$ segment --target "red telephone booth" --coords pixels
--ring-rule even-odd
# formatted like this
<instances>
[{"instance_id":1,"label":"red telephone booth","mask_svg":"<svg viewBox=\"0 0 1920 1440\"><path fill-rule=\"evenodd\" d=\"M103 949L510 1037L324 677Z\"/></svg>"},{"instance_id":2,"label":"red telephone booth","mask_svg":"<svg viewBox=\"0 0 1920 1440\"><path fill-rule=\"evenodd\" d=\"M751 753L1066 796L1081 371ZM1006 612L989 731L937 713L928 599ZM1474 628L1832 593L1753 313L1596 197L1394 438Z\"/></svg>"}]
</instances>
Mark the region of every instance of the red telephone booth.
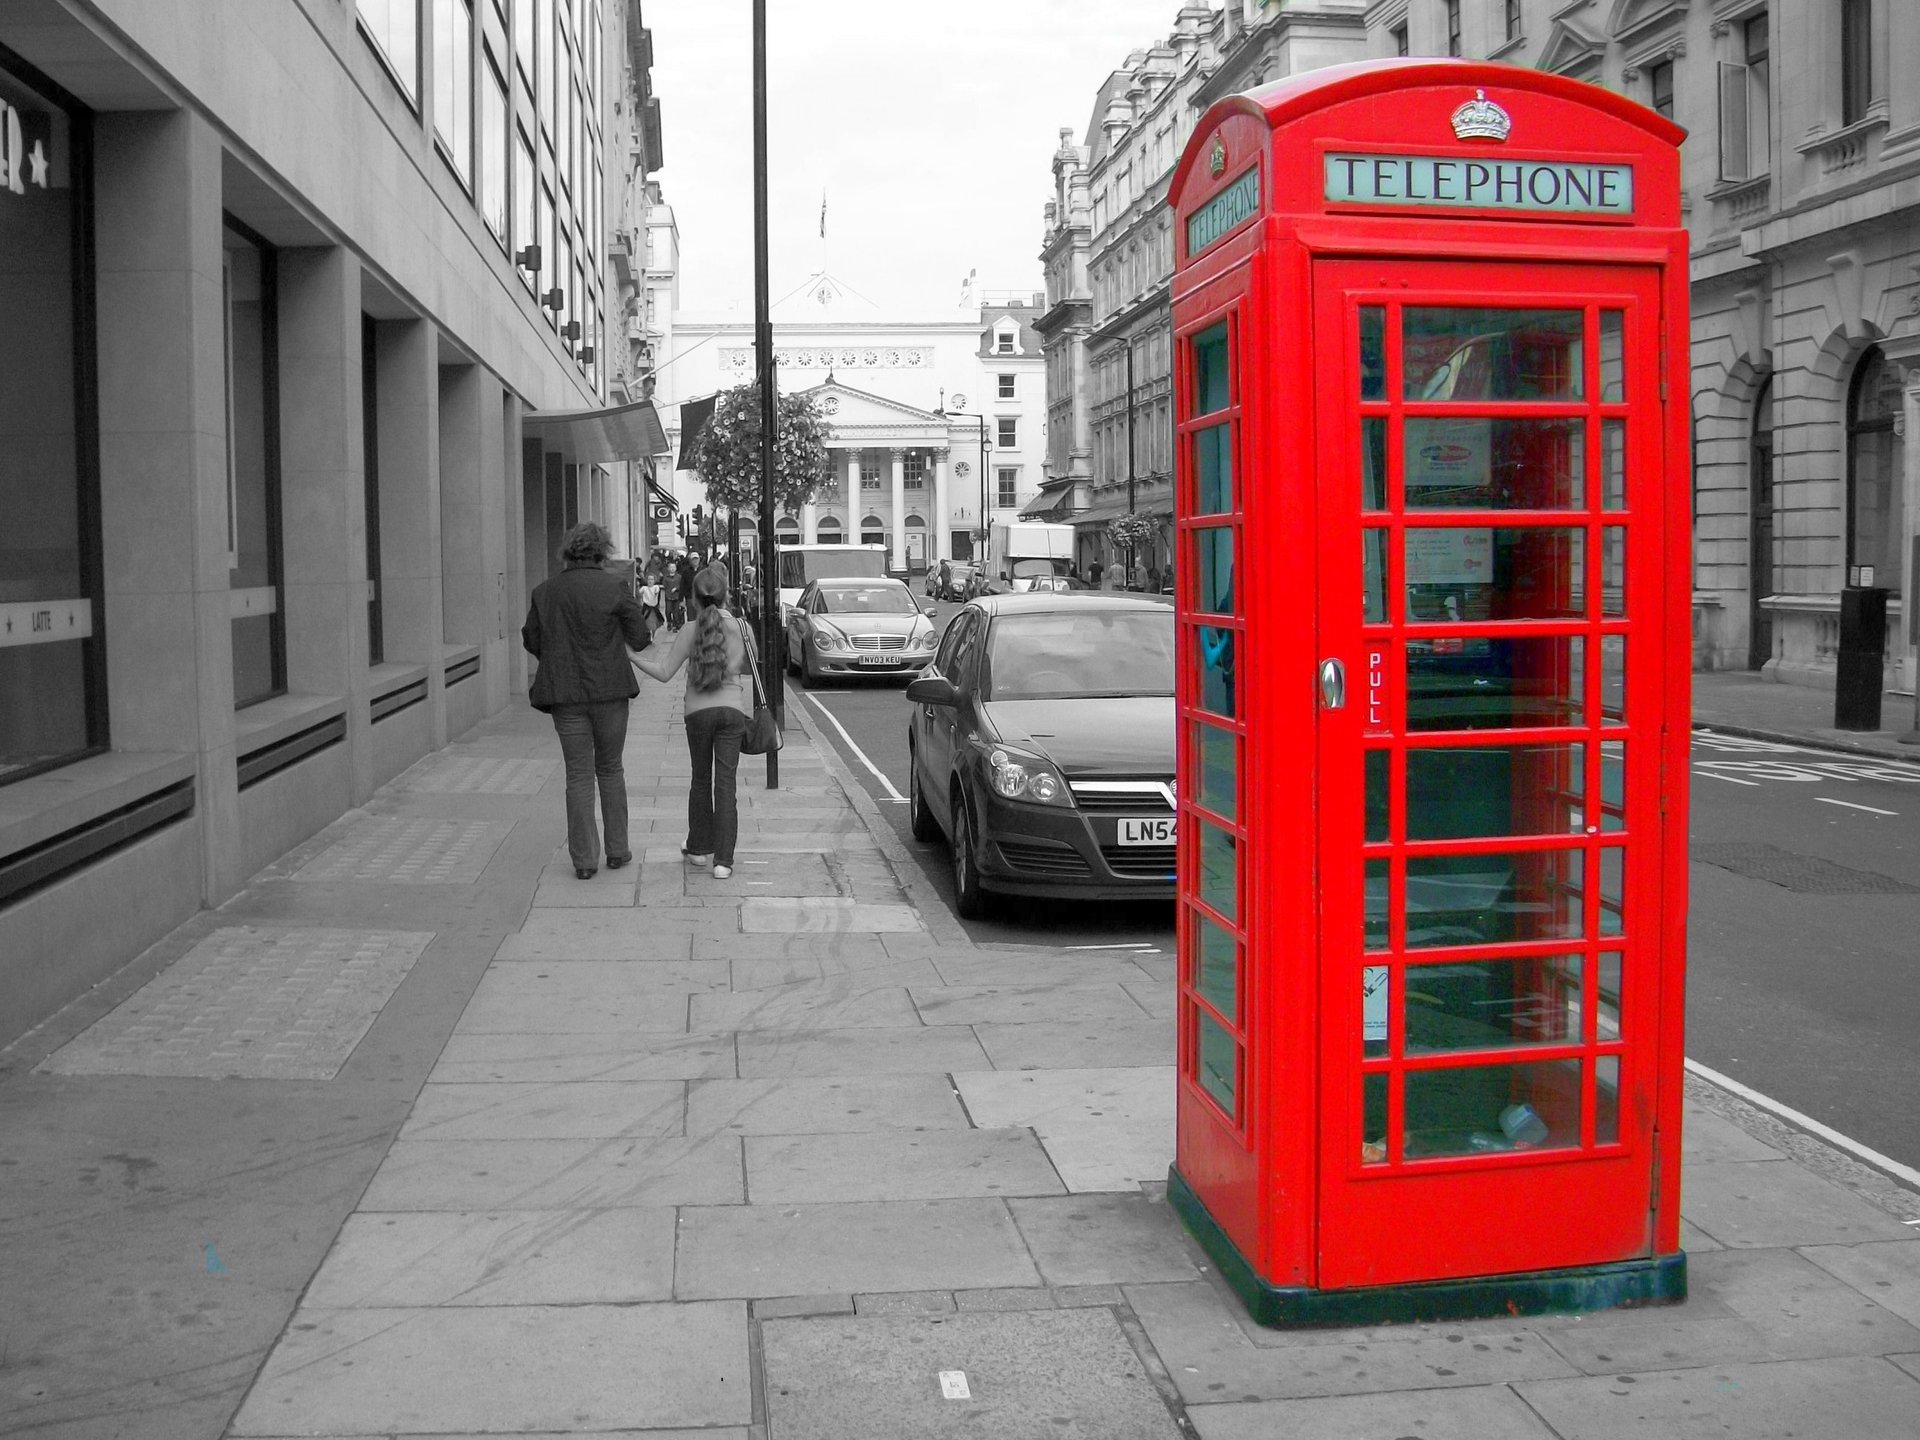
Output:
<instances>
[{"instance_id":1,"label":"red telephone booth","mask_svg":"<svg viewBox=\"0 0 1920 1440\"><path fill-rule=\"evenodd\" d=\"M1679 127L1620 96L1554 75L1500 65L1404 60L1328 68L1215 104L1195 131L1172 179L1178 454L1180 1084L1172 1200L1263 1323L1335 1323L1579 1309L1684 1298L1685 1260L1678 1243L1690 647L1687 246L1679 211Z\"/></svg>"}]
</instances>

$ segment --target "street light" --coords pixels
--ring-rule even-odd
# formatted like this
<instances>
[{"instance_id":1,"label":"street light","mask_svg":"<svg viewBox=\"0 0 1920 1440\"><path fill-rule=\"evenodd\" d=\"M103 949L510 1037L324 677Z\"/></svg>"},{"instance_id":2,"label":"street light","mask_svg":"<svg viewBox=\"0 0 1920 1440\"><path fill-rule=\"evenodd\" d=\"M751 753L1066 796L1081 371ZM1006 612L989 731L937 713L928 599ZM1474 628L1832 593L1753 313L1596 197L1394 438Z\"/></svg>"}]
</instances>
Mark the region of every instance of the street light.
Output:
<instances>
[{"instance_id":1,"label":"street light","mask_svg":"<svg viewBox=\"0 0 1920 1440\"><path fill-rule=\"evenodd\" d=\"M944 419L959 418L972 418L978 425L981 517L981 553L975 556L975 562L984 568L986 561L985 551L989 537L990 513L987 502L988 465L987 454L991 447L987 437L986 416L972 412L946 410L943 402L933 412ZM943 516L942 523L948 518Z\"/></svg>"}]
</instances>

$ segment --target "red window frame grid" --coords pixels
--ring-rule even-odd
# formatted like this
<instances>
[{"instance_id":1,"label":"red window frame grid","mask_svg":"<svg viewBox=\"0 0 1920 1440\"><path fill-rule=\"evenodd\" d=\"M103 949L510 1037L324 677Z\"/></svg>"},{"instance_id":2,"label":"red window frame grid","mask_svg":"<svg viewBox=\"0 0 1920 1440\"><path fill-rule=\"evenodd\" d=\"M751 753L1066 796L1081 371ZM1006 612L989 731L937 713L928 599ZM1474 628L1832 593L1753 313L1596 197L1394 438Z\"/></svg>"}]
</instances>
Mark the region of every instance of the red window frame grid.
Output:
<instances>
[{"instance_id":1,"label":"red window frame grid","mask_svg":"<svg viewBox=\"0 0 1920 1440\"><path fill-rule=\"evenodd\" d=\"M1625 569L1632 569L1637 466L1628 399L1649 382L1629 340L1642 320L1636 298L1571 289L1503 295L1490 306L1483 291L1426 290L1415 303L1382 291L1345 293L1345 330L1357 353L1361 310L1378 306L1384 312L1383 399L1352 398L1350 415L1361 446L1367 419L1386 421L1385 509L1359 511L1360 533L1385 531L1386 622L1359 624L1363 646L1385 650L1389 677L1386 731L1362 736L1362 766L1367 752L1541 744L1581 744L1589 817L1604 804L1604 753L1610 742L1633 746L1638 726L1607 715L1602 688L1605 638L1631 635L1632 615L1605 615L1604 532L1617 528L1629 545ZM1626 1094L1631 1028L1625 1017L1633 934L1625 914L1627 848L1636 838L1626 816L1634 790L1628 774L1616 832L1593 826L1579 834L1406 841L1406 765L1389 763L1388 839L1363 843L1359 863L1385 860L1388 868L1388 948L1359 951L1359 969L1386 968L1388 1037L1384 1055L1359 1055L1353 1134L1363 1134L1367 1078L1379 1074L1387 1081L1387 1149L1383 1161L1365 1162L1356 1146L1345 1164L1351 1178L1366 1180L1577 1161L1624 1151L1631 1142L1623 1124L1610 1142L1595 1144L1597 1076L1601 1060L1617 1059L1616 1096ZM1560 401L1424 401L1407 399L1403 370L1405 310L1447 308L1582 310L1582 399ZM1404 533L1412 528L1583 529L1583 615L1578 619L1417 622L1407 618ZM1413 510L1405 505L1405 420L1463 417L1582 420L1583 506L1564 509ZM1416 732L1407 729L1406 642L1426 639L1582 637L1581 724ZM1408 950L1406 944L1406 861L1430 856L1581 851L1580 936ZM1580 1039L1564 1043L1406 1055L1404 1030L1406 971L1450 963L1532 959L1576 954L1581 958ZM1548 1150L1406 1159L1403 1078L1408 1073L1560 1061L1580 1062L1580 1143ZM1602 314L1622 312L1622 399L1602 401L1599 340ZM1605 421L1622 422L1625 491L1620 509L1602 509ZM1620 958L1619 1029L1611 1040L1598 1032L1600 961L1607 954ZM1602 856L1611 849L1621 855L1621 926L1605 935L1600 928Z\"/></svg>"},{"instance_id":2,"label":"red window frame grid","mask_svg":"<svg viewBox=\"0 0 1920 1440\"><path fill-rule=\"evenodd\" d=\"M1181 421L1176 428L1176 484L1185 503L1176 507L1176 619L1180 637L1176 683L1178 848L1181 874L1199 876L1200 827L1207 823L1232 837L1235 849L1234 917L1228 917L1193 893L1180 896L1177 930L1179 993L1178 1069L1192 1089L1243 1144L1248 1142L1252 1119L1249 1066L1250 992L1248 962L1247 876L1250 833L1247 823L1246 755L1248 746L1245 696L1236 692L1233 717L1220 715L1197 704L1196 635L1201 628L1231 630L1238 670L1243 669L1247 630L1244 613L1226 615L1198 609L1197 531L1225 529L1230 534L1236 572L1244 557L1247 476L1244 377L1244 296L1225 302L1183 329L1178 337L1174 383L1191 396L1197 379L1193 356L1195 338L1225 325L1229 396L1225 407ZM1200 724L1231 735L1235 758L1235 816L1231 820L1199 805L1194 777ZM1196 916L1203 916L1232 938L1235 949L1235 1017L1225 1016L1199 993ZM1193 514L1198 476L1193 454L1196 434L1227 426L1232 500L1226 512ZM1199 1078L1199 1026L1202 1013L1213 1019L1233 1041L1235 1051L1234 1108L1230 1114ZM1236 584L1236 608L1244 612L1245 588Z\"/></svg>"}]
</instances>

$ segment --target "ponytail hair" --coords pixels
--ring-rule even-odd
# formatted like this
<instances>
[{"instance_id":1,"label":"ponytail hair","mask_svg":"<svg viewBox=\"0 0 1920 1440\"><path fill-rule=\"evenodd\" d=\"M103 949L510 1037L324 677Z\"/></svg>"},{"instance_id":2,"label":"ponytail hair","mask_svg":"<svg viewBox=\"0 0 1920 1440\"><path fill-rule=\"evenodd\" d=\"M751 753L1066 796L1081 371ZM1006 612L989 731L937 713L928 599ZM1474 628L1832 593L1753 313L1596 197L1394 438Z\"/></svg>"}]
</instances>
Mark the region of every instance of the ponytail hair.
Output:
<instances>
[{"instance_id":1,"label":"ponytail hair","mask_svg":"<svg viewBox=\"0 0 1920 1440\"><path fill-rule=\"evenodd\" d=\"M689 687L702 692L715 690L729 678L728 627L726 620L727 578L725 569L715 563L700 571L693 578L692 590L698 609L693 643L688 663Z\"/></svg>"}]
</instances>

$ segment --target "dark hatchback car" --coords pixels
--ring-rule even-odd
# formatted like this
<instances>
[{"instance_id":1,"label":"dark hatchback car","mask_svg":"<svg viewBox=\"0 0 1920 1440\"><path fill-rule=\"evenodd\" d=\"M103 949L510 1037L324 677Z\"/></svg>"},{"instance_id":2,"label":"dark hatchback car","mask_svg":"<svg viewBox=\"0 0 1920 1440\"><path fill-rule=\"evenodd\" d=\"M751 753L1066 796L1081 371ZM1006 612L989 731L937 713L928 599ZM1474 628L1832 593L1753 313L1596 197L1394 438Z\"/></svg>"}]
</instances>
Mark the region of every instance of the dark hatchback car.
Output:
<instances>
[{"instance_id":1,"label":"dark hatchback car","mask_svg":"<svg viewBox=\"0 0 1920 1440\"><path fill-rule=\"evenodd\" d=\"M987 892L1083 899L1172 898L1175 885L1174 614L1164 603L1119 594L1031 592L975 599L954 617L926 674L909 684L909 802L913 834L922 841L947 836L952 851L957 910L965 917L981 914Z\"/></svg>"}]
</instances>

